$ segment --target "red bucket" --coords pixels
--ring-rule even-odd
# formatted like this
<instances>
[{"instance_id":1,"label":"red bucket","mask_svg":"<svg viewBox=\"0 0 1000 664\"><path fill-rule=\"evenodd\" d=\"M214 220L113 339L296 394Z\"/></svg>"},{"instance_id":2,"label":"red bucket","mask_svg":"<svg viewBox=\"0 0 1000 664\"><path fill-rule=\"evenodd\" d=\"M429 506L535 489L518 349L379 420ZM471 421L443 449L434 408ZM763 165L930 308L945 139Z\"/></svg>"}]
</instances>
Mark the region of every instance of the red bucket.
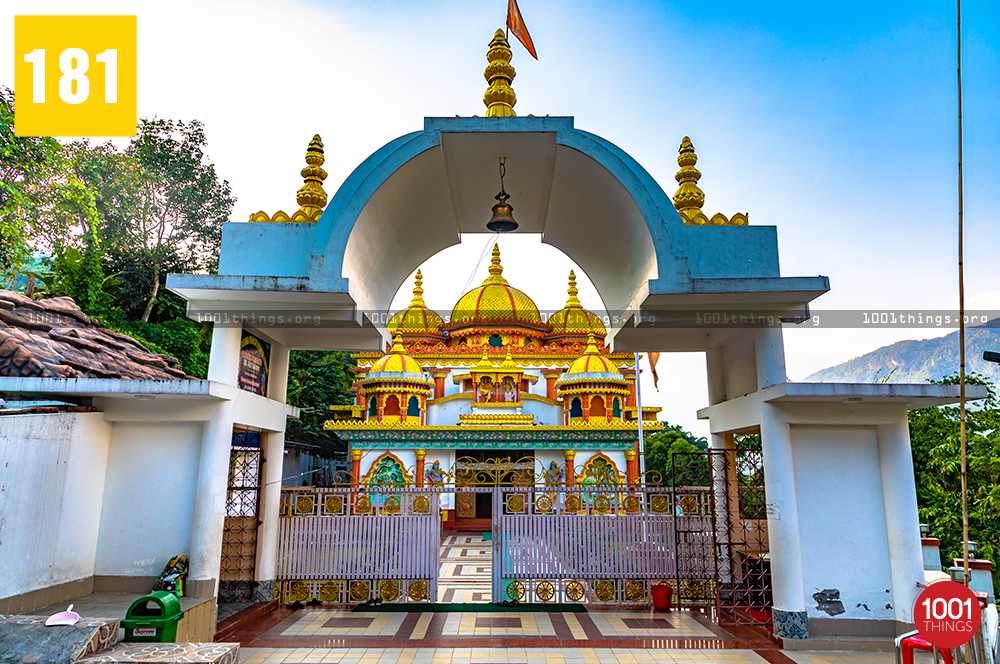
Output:
<instances>
[{"instance_id":1,"label":"red bucket","mask_svg":"<svg viewBox=\"0 0 1000 664\"><path fill-rule=\"evenodd\" d=\"M654 584L651 588L653 607L656 612L670 612L671 608L673 589L670 585L664 584Z\"/></svg>"}]
</instances>

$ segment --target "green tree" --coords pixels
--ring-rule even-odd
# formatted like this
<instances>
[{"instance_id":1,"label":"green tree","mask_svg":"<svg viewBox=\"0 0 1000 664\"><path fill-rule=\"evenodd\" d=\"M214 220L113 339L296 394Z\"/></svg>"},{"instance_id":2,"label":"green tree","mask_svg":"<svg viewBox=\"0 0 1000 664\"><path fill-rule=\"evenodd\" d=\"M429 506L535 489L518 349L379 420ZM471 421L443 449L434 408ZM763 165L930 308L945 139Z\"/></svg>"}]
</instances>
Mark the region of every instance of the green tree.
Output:
<instances>
[{"instance_id":1,"label":"green tree","mask_svg":"<svg viewBox=\"0 0 1000 664\"><path fill-rule=\"evenodd\" d=\"M703 438L697 438L678 425L667 426L662 432L646 436L644 443L644 458L646 471L649 475L649 481L653 483L660 482L665 486L709 486L709 470L707 456L699 453L708 450L707 441Z\"/></svg>"},{"instance_id":2,"label":"green tree","mask_svg":"<svg viewBox=\"0 0 1000 664\"><path fill-rule=\"evenodd\" d=\"M300 419L289 420L286 430L286 440L305 446L313 446L324 456L331 456L333 452L346 452L346 447L335 435L323 429L324 422L330 418L329 405L348 405L354 402L353 377L351 369L356 364L347 353L327 351L291 351L289 364L287 402L301 410Z\"/></svg>"},{"instance_id":3,"label":"green tree","mask_svg":"<svg viewBox=\"0 0 1000 664\"><path fill-rule=\"evenodd\" d=\"M159 295L161 279L167 266L177 269L214 271L217 267L222 225L229 217L235 200L228 182L220 179L205 153L207 142L203 124L196 120L187 123L154 118L140 120L137 135L126 152L138 165L138 202L123 228L118 259L122 262L130 257L147 268L145 303L140 319L148 322Z\"/></svg>"},{"instance_id":4,"label":"green tree","mask_svg":"<svg viewBox=\"0 0 1000 664\"><path fill-rule=\"evenodd\" d=\"M58 142L48 137L15 137L14 132L14 93L8 88L0 86L0 287L9 288L31 257L31 243L26 218L31 210L39 205L39 199L46 191L45 184L59 168L62 148Z\"/></svg>"},{"instance_id":5,"label":"green tree","mask_svg":"<svg viewBox=\"0 0 1000 664\"><path fill-rule=\"evenodd\" d=\"M942 564L949 567L953 559L962 557L962 507L960 466L959 407L947 406L913 411L908 415L920 519L929 525L931 534L941 540ZM980 556L997 562L1000 551L1000 405L994 387L981 376L972 373L967 378L967 383L987 386L988 398L980 403L972 402L967 412L967 466L970 539L979 543ZM958 375L953 375L934 382L940 384L958 384ZM995 573L995 584L1000 585L1000 574Z\"/></svg>"}]
</instances>

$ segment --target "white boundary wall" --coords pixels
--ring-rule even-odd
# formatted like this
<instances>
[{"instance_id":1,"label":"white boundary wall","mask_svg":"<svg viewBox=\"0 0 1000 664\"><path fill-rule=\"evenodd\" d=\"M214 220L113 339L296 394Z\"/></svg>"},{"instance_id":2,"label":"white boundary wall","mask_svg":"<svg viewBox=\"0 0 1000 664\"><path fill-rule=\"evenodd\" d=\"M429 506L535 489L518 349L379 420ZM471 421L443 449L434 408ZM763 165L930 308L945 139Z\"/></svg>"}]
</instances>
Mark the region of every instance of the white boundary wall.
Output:
<instances>
[{"instance_id":1,"label":"white boundary wall","mask_svg":"<svg viewBox=\"0 0 1000 664\"><path fill-rule=\"evenodd\" d=\"M10 415L0 418L0 549L0 597L12 596L91 576L94 572L108 453L112 427L104 421L102 413L56 413L40 415Z\"/></svg>"}]
</instances>

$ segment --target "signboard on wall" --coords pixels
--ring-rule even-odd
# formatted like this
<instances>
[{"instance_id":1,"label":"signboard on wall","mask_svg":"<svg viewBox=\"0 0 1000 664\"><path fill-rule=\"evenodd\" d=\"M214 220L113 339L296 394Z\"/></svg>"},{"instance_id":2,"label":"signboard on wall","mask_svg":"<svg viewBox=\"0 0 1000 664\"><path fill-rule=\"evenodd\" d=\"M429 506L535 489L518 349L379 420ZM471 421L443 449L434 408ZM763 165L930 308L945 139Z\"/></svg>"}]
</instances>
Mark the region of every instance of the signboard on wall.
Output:
<instances>
[{"instance_id":1,"label":"signboard on wall","mask_svg":"<svg viewBox=\"0 0 1000 664\"><path fill-rule=\"evenodd\" d=\"M238 377L238 387L243 390L264 396L267 389L268 368L270 344L244 330L242 334L240 349L240 359Z\"/></svg>"}]
</instances>

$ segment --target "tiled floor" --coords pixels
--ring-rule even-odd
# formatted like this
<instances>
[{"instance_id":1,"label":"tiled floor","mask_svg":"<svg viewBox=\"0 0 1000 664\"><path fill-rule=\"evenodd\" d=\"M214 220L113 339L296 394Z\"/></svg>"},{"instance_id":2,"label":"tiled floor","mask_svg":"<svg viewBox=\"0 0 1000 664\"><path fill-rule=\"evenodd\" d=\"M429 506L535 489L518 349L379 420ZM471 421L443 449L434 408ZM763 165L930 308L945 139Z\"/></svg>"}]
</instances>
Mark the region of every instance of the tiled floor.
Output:
<instances>
[{"instance_id":1,"label":"tiled floor","mask_svg":"<svg viewBox=\"0 0 1000 664\"><path fill-rule=\"evenodd\" d=\"M477 533L443 536L440 557L441 563L438 582L438 601L446 603L489 603L491 599L492 542L483 540L482 536Z\"/></svg>"},{"instance_id":2,"label":"tiled floor","mask_svg":"<svg viewBox=\"0 0 1000 664\"><path fill-rule=\"evenodd\" d=\"M71 603L74 607L74 612L86 617L115 618L120 619L125 617L126 612L133 602L143 596L139 594L119 593L92 593L87 595L69 600L63 603L46 606L30 612L33 615L51 615L58 612L65 611ZM194 607L212 600L203 598L182 597L180 601L182 610L187 611Z\"/></svg>"},{"instance_id":3,"label":"tiled floor","mask_svg":"<svg viewBox=\"0 0 1000 664\"><path fill-rule=\"evenodd\" d=\"M413 612L370 612L312 606L292 613L279 622L254 626L237 632L233 637L246 647L263 648L484 648L499 647L518 648L575 647L737 649L774 648L775 644L762 636L737 637L719 628L697 612L677 611L667 614L655 614L648 610L571 612L498 611L426 612L415 606Z\"/></svg>"},{"instance_id":4,"label":"tiled floor","mask_svg":"<svg viewBox=\"0 0 1000 664\"><path fill-rule=\"evenodd\" d=\"M354 664L626 664L768 664L768 660L751 650L672 650L581 648L521 648L244 648L241 652L241 664L337 663ZM883 660L863 660L874 662Z\"/></svg>"},{"instance_id":5,"label":"tiled floor","mask_svg":"<svg viewBox=\"0 0 1000 664\"><path fill-rule=\"evenodd\" d=\"M241 652L241 664L337 663L348 664L667 664L839 664L848 662L862 664L891 664L894 660L893 653L797 652L703 649L684 649L528 648L244 648ZM930 664L930 654L917 653L917 663Z\"/></svg>"}]
</instances>

